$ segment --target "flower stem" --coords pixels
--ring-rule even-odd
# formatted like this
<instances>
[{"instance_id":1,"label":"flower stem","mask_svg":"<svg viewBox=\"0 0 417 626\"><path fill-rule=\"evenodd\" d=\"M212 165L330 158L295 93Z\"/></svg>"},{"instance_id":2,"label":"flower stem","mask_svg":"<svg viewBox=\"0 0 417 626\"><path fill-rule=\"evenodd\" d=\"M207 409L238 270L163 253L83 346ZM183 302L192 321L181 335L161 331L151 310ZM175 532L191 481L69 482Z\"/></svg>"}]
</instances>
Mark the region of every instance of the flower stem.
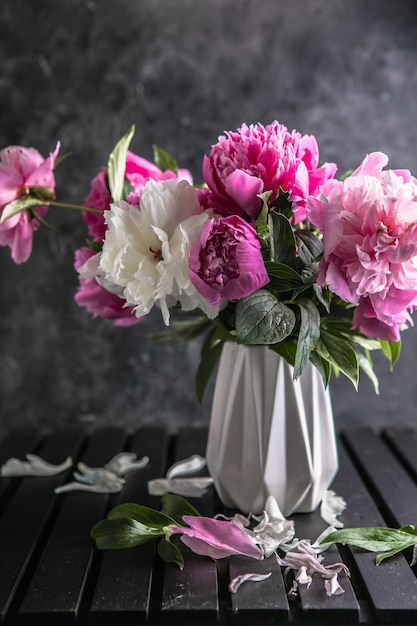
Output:
<instances>
[{"instance_id":1,"label":"flower stem","mask_svg":"<svg viewBox=\"0 0 417 626\"><path fill-rule=\"evenodd\" d=\"M77 205L66 203L59 202L55 201L50 201L45 203L49 206L55 206L57 207L70 209L89 212L99 214L103 214L103 210Z\"/></svg>"}]
</instances>

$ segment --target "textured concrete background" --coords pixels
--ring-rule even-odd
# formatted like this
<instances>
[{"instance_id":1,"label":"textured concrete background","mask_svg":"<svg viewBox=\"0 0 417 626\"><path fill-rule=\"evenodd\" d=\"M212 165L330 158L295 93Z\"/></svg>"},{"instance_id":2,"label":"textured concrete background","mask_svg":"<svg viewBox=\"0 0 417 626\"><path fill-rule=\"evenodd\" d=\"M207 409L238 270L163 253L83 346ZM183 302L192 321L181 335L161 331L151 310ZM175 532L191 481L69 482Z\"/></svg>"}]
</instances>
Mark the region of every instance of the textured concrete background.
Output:
<instances>
[{"instance_id":1,"label":"textured concrete background","mask_svg":"<svg viewBox=\"0 0 417 626\"><path fill-rule=\"evenodd\" d=\"M36 147L46 155L60 139L63 153L71 151L73 156L58 168L57 179L61 199L81 202L93 177L120 136L135 122L137 130L132 149L150 159L153 142L165 148L201 182L201 158L224 130L233 130L245 122L269 123L274 119L318 138L323 160L338 162L341 170L356 166L369 150L387 151L392 167L407 167L417 174L417 6L414 0L238 0L65 0L1 0L0 11L0 145L19 144ZM184 423L205 424L209 417L210 392L202 408L194 398L193 378L198 358L198 344L181 348L153 343L148 335L162 328L158 313L131 329L117 329L88 315L72 301L77 282L72 266L74 249L82 244L87 233L77 214L56 210L52 217L60 232L38 231L33 255L26 265L14 266L6 249L0 249L0 432L8 427L73 423L163 423L173 429ZM416 423L417 388L415 383L417 328L406 331L401 361L391 375L382 357L374 360L382 382L380 396L375 396L370 384L363 378L357 394L345 379L333 380L332 389L337 425Z\"/></svg>"}]
</instances>

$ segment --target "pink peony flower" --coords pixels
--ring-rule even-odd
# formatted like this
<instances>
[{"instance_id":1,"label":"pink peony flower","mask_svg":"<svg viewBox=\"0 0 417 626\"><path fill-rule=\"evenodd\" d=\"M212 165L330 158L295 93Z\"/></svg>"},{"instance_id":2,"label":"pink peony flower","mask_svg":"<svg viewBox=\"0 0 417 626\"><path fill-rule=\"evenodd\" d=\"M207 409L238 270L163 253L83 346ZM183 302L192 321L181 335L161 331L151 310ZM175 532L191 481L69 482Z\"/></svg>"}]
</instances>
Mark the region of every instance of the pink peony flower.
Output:
<instances>
[{"instance_id":1,"label":"pink peony flower","mask_svg":"<svg viewBox=\"0 0 417 626\"><path fill-rule=\"evenodd\" d=\"M30 195L31 188L38 187L47 188L51 200L54 194L55 182L53 171L55 160L59 150L59 142L54 151L45 160L36 149L17 146L11 146L0 151L0 214L6 205L18 199ZM0 226L0 245L10 246L13 260L19 264L28 260L32 250L33 233L39 226L38 220L27 211L22 211L7 219ZM47 211L47 207L41 205L35 209L40 217L44 217Z\"/></svg>"},{"instance_id":2,"label":"pink peony flower","mask_svg":"<svg viewBox=\"0 0 417 626\"><path fill-rule=\"evenodd\" d=\"M133 191L126 198L129 203L134 205L139 206L140 194L148 180L152 179L157 181L170 179L179 180L185 180L192 185L192 178L190 172L184 169L179 169L177 173L169 170L163 171L151 162L129 151L128 150L126 160L126 169L125 174L127 179L132 186ZM112 201L107 183L107 172L102 169L91 182L91 189L84 201L84 206L97 209L104 211L109 209L110 204ZM88 227L90 237L95 241L103 242L107 228L104 219L104 215L97 214L85 211L83 214L84 221Z\"/></svg>"},{"instance_id":3,"label":"pink peony flower","mask_svg":"<svg viewBox=\"0 0 417 626\"><path fill-rule=\"evenodd\" d=\"M126 305L126 301L118 295L107 290L97 282L96 277L84 277L79 274L79 287L75 296L75 300L79 306L86 308L89 313L96 317L100 317L104 319L111 320L115 326L130 326L139 322L142 318L136 317L133 311L133 307ZM75 252L75 260L74 267L78 271L91 259L95 256L94 251L87 247L83 247Z\"/></svg>"},{"instance_id":4,"label":"pink peony flower","mask_svg":"<svg viewBox=\"0 0 417 626\"><path fill-rule=\"evenodd\" d=\"M387 340L398 341L400 337L400 326L411 321L408 313L417 306L417 184L408 170L382 170L389 160L382 152L368 155L354 173L343 181L329 181L320 188L320 195L308 201L308 217L323 233L324 255L320 265L319 284L325 285L344 300L358 305L354 315L354 327L360 329L365 335Z\"/></svg>"},{"instance_id":5,"label":"pink peony flower","mask_svg":"<svg viewBox=\"0 0 417 626\"><path fill-rule=\"evenodd\" d=\"M232 521L217 520L211 518L192 516L183 516L183 520L190 527L172 527L170 531L174 534L181 534L181 541L193 551L197 554L217 559L228 557L232 555L241 555L251 557L259 560L263 558L263 553L250 538L246 532Z\"/></svg>"},{"instance_id":6,"label":"pink peony flower","mask_svg":"<svg viewBox=\"0 0 417 626\"><path fill-rule=\"evenodd\" d=\"M253 218L257 217L261 208L261 203L258 194L271 191L270 201L275 200L281 189L289 194L289 199L293 204L295 224L305 219L305 208L306 198L316 191L318 185L333 177L336 171L336 164L327 164L318 168L319 156L317 142L313 136L303 136L295 131L289 132L285 126L275 121L269 125L244 125L235 132L229 132L219 138L218 143L212 147L210 155L203 158L203 176L209 189L200 191L200 199L204 207L213 206L223 216L245 213Z\"/></svg>"},{"instance_id":7,"label":"pink peony flower","mask_svg":"<svg viewBox=\"0 0 417 626\"><path fill-rule=\"evenodd\" d=\"M204 227L200 236L193 245L190 255L190 279L197 290L214 306L218 307L223 299L235 300L245 297L267 284L269 280L260 249L260 244L254 229L240 217L236 215L209 220Z\"/></svg>"}]
</instances>

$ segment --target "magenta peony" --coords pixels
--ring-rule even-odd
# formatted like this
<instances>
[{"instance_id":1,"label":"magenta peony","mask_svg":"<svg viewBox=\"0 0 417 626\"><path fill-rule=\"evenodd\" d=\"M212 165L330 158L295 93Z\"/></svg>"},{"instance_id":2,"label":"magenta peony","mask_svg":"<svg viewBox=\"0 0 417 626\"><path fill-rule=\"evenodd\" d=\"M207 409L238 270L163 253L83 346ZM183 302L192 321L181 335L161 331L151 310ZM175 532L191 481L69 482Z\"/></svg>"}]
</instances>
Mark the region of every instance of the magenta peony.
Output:
<instances>
[{"instance_id":1,"label":"magenta peony","mask_svg":"<svg viewBox=\"0 0 417 626\"><path fill-rule=\"evenodd\" d=\"M270 201L276 199L281 189L288 194L293 207L295 224L305 219L305 203L308 196L316 191L318 185L333 177L337 169L335 164L328 164L318 167L319 155L316 139L312 136L303 136L295 131L290 133L285 126L275 121L269 125L244 125L235 132L227 132L212 148L209 156L204 156L203 167L203 175L209 190L200 191L202 205L214 207L223 216L245 213L253 218L257 217L261 208L260 193L271 191Z\"/></svg>"},{"instance_id":2,"label":"magenta peony","mask_svg":"<svg viewBox=\"0 0 417 626\"><path fill-rule=\"evenodd\" d=\"M99 284L94 276L86 277L79 275L79 287L75 296L75 300L79 306L85 307L89 313L96 317L100 317L104 319L111 320L115 326L130 326L139 322L141 318L136 317L133 312L133 307L127 306L125 300L118 295L109 291ZM95 253L87 246L75 251L75 261L74 266L77 271L87 263L89 259L95 258Z\"/></svg>"},{"instance_id":3,"label":"magenta peony","mask_svg":"<svg viewBox=\"0 0 417 626\"><path fill-rule=\"evenodd\" d=\"M20 198L29 197L36 187L43 188L39 195L46 194L51 200L54 195L55 183L53 171L55 160L59 150L59 142L54 152L45 159L36 149L17 146L11 146L0 151L0 214L6 205ZM18 264L27 261L32 251L33 232L39 227L39 221L27 211L22 211L7 219L0 226L0 245L10 246L12 259ZM40 205L36 208L36 212L41 218L45 216L48 207Z\"/></svg>"},{"instance_id":4,"label":"magenta peony","mask_svg":"<svg viewBox=\"0 0 417 626\"><path fill-rule=\"evenodd\" d=\"M180 180L185 180L192 185L192 177L189 171L185 169L179 169L177 173L170 170L163 171L151 162L127 150L125 176L132 187L132 191L126 198L129 203L138 206L141 192L147 181L151 179L156 181L169 179ZM101 170L93 179L90 184L91 188L89 193L84 201L84 206L104 211L108 209L112 201L107 183L107 174L105 170ZM83 218L88 228L89 234L94 241L101 242L104 240L105 234L107 228L104 219L104 215L97 214L85 211L83 214Z\"/></svg>"},{"instance_id":5,"label":"magenta peony","mask_svg":"<svg viewBox=\"0 0 417 626\"><path fill-rule=\"evenodd\" d=\"M267 284L269 280L260 249L260 244L254 229L240 217L236 215L209 220L204 227L200 236L193 245L190 255L190 277L193 284L209 303L218 307L223 299L235 300L245 297Z\"/></svg>"},{"instance_id":6,"label":"magenta peony","mask_svg":"<svg viewBox=\"0 0 417 626\"><path fill-rule=\"evenodd\" d=\"M319 284L328 286L330 290L344 300L358 305L354 315L354 327L359 329L365 335L385 340L400 341L400 325L410 322L409 314L417 305L417 184L408 170L382 170L389 160L383 153L372 153L366 157L361 166L342 182L333 180L326 183L321 187L319 196L310 199L308 205L308 217L323 233L324 256L320 265Z\"/></svg>"}]
</instances>

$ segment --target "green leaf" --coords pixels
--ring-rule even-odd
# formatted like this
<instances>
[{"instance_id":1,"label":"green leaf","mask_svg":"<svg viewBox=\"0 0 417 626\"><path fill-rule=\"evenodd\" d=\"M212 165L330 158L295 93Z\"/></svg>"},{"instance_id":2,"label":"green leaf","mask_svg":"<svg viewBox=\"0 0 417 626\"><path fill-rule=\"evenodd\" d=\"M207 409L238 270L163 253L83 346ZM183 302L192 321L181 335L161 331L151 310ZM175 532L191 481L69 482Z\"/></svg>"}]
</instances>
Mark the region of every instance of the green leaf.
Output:
<instances>
[{"instance_id":1,"label":"green leaf","mask_svg":"<svg viewBox=\"0 0 417 626\"><path fill-rule=\"evenodd\" d=\"M163 530L150 529L134 519L128 519L120 518L118 519L105 519L96 524L91 531L91 537L95 540L97 548L105 550L110 549L132 548L145 543L150 540L165 534Z\"/></svg>"},{"instance_id":2,"label":"green leaf","mask_svg":"<svg viewBox=\"0 0 417 626\"><path fill-rule=\"evenodd\" d=\"M295 231L295 235L298 253L299 256L306 265L309 265L323 254L323 243L314 233L309 230L300 229L300 230Z\"/></svg>"},{"instance_id":3,"label":"green leaf","mask_svg":"<svg viewBox=\"0 0 417 626\"><path fill-rule=\"evenodd\" d=\"M157 167L163 171L169 170L174 172L178 172L178 167L176 162L174 158L167 152L161 148L160 148L155 145L153 147L153 154L154 162Z\"/></svg>"},{"instance_id":4,"label":"green leaf","mask_svg":"<svg viewBox=\"0 0 417 626\"><path fill-rule=\"evenodd\" d=\"M116 518L132 519L152 529L162 529L167 526L175 524L175 520L171 518L166 514L145 506L130 503L126 503L115 507L107 515L108 519L118 519Z\"/></svg>"},{"instance_id":5,"label":"green leaf","mask_svg":"<svg viewBox=\"0 0 417 626\"><path fill-rule=\"evenodd\" d=\"M183 556L180 551L170 540L165 537L158 543L157 550L162 560L168 563L174 563L178 565L182 571L184 567L184 560Z\"/></svg>"},{"instance_id":6,"label":"green leaf","mask_svg":"<svg viewBox=\"0 0 417 626\"><path fill-rule=\"evenodd\" d=\"M377 377L373 369L373 365L369 353L368 356L357 352L358 363L360 367L368 377L373 384L376 395L379 395L379 382Z\"/></svg>"},{"instance_id":7,"label":"green leaf","mask_svg":"<svg viewBox=\"0 0 417 626\"><path fill-rule=\"evenodd\" d=\"M236 306L236 323L237 339L238 343L257 345L265 345L278 343L290 335L294 327L296 320L295 314L289 307L277 300L275 296L267 290L261 289L246 297L239 301Z\"/></svg>"},{"instance_id":8,"label":"green leaf","mask_svg":"<svg viewBox=\"0 0 417 626\"><path fill-rule=\"evenodd\" d=\"M91 249L96 253L100 253L102 251L103 243L89 239L87 239L86 242L87 246Z\"/></svg>"},{"instance_id":9,"label":"green leaf","mask_svg":"<svg viewBox=\"0 0 417 626\"><path fill-rule=\"evenodd\" d=\"M128 148L135 131L135 127L133 124L129 131L119 140L109 157L108 164L108 183L111 196L114 202L117 202L123 198L123 189L125 180L126 158Z\"/></svg>"},{"instance_id":10,"label":"green leaf","mask_svg":"<svg viewBox=\"0 0 417 626\"><path fill-rule=\"evenodd\" d=\"M268 222L270 233L270 256L272 261L293 267L295 267L296 255L296 242L292 226L288 218L280 213L273 211L268 215Z\"/></svg>"},{"instance_id":11,"label":"green leaf","mask_svg":"<svg viewBox=\"0 0 417 626\"><path fill-rule=\"evenodd\" d=\"M223 341L218 341L214 340L216 329L213 329L207 336L202 346L201 350L200 361L197 369L195 381L197 397L200 403L203 401L204 395L213 372L219 361L223 346Z\"/></svg>"},{"instance_id":12,"label":"green leaf","mask_svg":"<svg viewBox=\"0 0 417 626\"><path fill-rule=\"evenodd\" d=\"M50 204L44 200L43 202L38 199L30 197L25 197L14 201L7 204L3 209L0 219L0 224L4 222L7 219L25 210L29 210L35 207L44 206Z\"/></svg>"},{"instance_id":13,"label":"green leaf","mask_svg":"<svg viewBox=\"0 0 417 626\"><path fill-rule=\"evenodd\" d=\"M312 301L305 298L300 298L296 303L300 310L300 327L297 345L297 349L294 367L294 380L299 377L309 359L310 353L315 347L320 336L320 314L317 308Z\"/></svg>"},{"instance_id":14,"label":"green leaf","mask_svg":"<svg viewBox=\"0 0 417 626\"><path fill-rule=\"evenodd\" d=\"M285 264L271 261L265 262L265 267L268 273L270 280L268 287L277 292L286 292L300 287L304 288L304 284L300 276L297 271Z\"/></svg>"},{"instance_id":15,"label":"green leaf","mask_svg":"<svg viewBox=\"0 0 417 626\"><path fill-rule=\"evenodd\" d=\"M294 340L285 340L274 344L270 346L271 351L272 350L284 358L290 365L294 366L297 348Z\"/></svg>"},{"instance_id":16,"label":"green leaf","mask_svg":"<svg viewBox=\"0 0 417 626\"><path fill-rule=\"evenodd\" d=\"M325 331L322 327L319 340L315 349L321 357L328 361L335 367L343 372L351 381L357 389L359 377L359 367L356 353L350 342L333 333Z\"/></svg>"},{"instance_id":17,"label":"green leaf","mask_svg":"<svg viewBox=\"0 0 417 626\"><path fill-rule=\"evenodd\" d=\"M268 191L257 195L262 200L262 208L256 220L256 230L258 234L262 237L264 234L269 232L268 225L268 218L269 210L268 201L270 196L272 192Z\"/></svg>"},{"instance_id":18,"label":"green leaf","mask_svg":"<svg viewBox=\"0 0 417 626\"><path fill-rule=\"evenodd\" d=\"M389 361L391 369L392 370L400 355L401 349L401 341L396 342L380 340L380 344L382 351Z\"/></svg>"},{"instance_id":19,"label":"green leaf","mask_svg":"<svg viewBox=\"0 0 417 626\"><path fill-rule=\"evenodd\" d=\"M361 528L345 528L334 532L327 536L321 543L337 543L353 545L366 550L374 552L387 552L393 550L404 549L417 543L417 537L400 529L395 529L383 527L363 527Z\"/></svg>"},{"instance_id":20,"label":"green leaf","mask_svg":"<svg viewBox=\"0 0 417 626\"><path fill-rule=\"evenodd\" d=\"M311 363L317 368L321 375L326 388L328 386L330 381L331 375L331 366L328 360L322 358L314 349L310 354L309 358Z\"/></svg>"},{"instance_id":21,"label":"green leaf","mask_svg":"<svg viewBox=\"0 0 417 626\"><path fill-rule=\"evenodd\" d=\"M184 526L184 522L182 518L185 515L200 516L200 513L186 500L180 496L172 494L166 493L161 497L162 508L161 512L175 521L178 525Z\"/></svg>"}]
</instances>

